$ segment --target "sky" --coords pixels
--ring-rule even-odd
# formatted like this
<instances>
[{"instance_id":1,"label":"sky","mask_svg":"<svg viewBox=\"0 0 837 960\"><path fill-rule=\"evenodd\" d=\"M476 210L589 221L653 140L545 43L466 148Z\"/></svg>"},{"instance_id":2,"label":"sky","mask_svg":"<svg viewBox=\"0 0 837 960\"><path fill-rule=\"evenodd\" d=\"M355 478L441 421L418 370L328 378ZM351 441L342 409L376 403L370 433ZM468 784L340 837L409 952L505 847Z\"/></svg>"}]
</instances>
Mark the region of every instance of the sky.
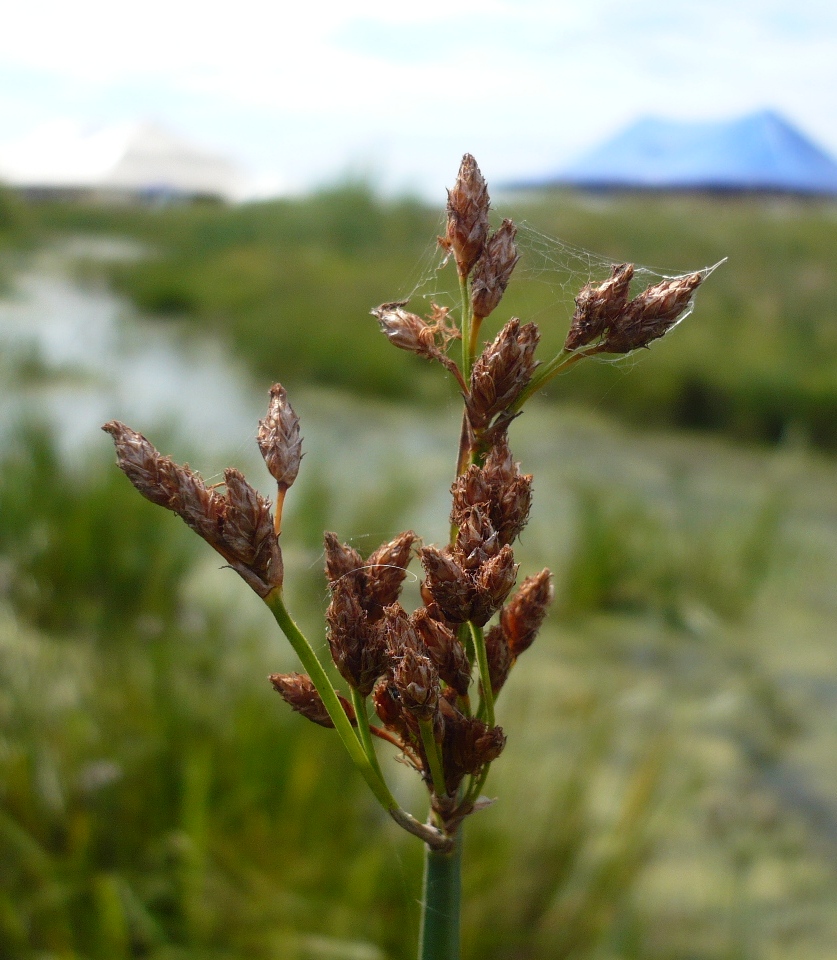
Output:
<instances>
[{"instance_id":1,"label":"sky","mask_svg":"<svg viewBox=\"0 0 837 960\"><path fill-rule=\"evenodd\" d=\"M837 157L837 4L830 0L470 0L353 0L349 3L332 0L225 0L123 0L8 0L0 34L0 145L51 121L72 120L89 128L129 120L152 120L238 161L259 192L300 192L352 176L367 176L387 191L436 196L453 181L462 153L474 154L490 184L552 172L638 118L653 115L679 119L725 119L768 107L776 110Z\"/></svg>"}]
</instances>

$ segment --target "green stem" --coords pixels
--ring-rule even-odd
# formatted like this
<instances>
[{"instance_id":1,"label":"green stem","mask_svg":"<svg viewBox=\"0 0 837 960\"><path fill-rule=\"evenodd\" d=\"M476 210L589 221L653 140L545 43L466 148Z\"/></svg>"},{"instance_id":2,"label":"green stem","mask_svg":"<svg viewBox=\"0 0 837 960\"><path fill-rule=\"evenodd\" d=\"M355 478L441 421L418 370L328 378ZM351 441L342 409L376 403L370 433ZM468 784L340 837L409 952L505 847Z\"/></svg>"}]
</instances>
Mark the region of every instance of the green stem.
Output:
<instances>
[{"instance_id":1,"label":"green stem","mask_svg":"<svg viewBox=\"0 0 837 960\"><path fill-rule=\"evenodd\" d=\"M485 714L485 721L490 728L495 726L494 701L483 628L469 621L469 625L477 660L482 688L482 704Z\"/></svg>"},{"instance_id":2,"label":"green stem","mask_svg":"<svg viewBox=\"0 0 837 960\"><path fill-rule=\"evenodd\" d=\"M381 777L375 770L358 737L355 733L331 682L310 644L287 611L281 593L276 589L264 599L296 653L319 694L336 730L354 763L381 804L389 812L398 808L398 804Z\"/></svg>"},{"instance_id":3,"label":"green stem","mask_svg":"<svg viewBox=\"0 0 837 960\"><path fill-rule=\"evenodd\" d=\"M461 806L466 809L475 803L478 799L484 787L490 768L490 764L486 764L482 769L479 775L471 778L471 783Z\"/></svg>"},{"instance_id":4,"label":"green stem","mask_svg":"<svg viewBox=\"0 0 837 960\"><path fill-rule=\"evenodd\" d=\"M470 355L473 361L476 357L478 348L479 334L483 318L472 314L470 323L469 346Z\"/></svg>"},{"instance_id":5,"label":"green stem","mask_svg":"<svg viewBox=\"0 0 837 960\"><path fill-rule=\"evenodd\" d=\"M439 745L434 737L432 720L425 721L419 720L419 728L423 746L429 764L434 792L438 796L443 798L447 793L442 759Z\"/></svg>"},{"instance_id":6,"label":"green stem","mask_svg":"<svg viewBox=\"0 0 837 960\"><path fill-rule=\"evenodd\" d=\"M356 688L350 688L351 701L354 708L357 722L357 730L363 747L376 773L383 781L383 776L373 744L367 709L366 699Z\"/></svg>"},{"instance_id":7,"label":"green stem","mask_svg":"<svg viewBox=\"0 0 837 960\"><path fill-rule=\"evenodd\" d=\"M508 411L515 413L519 411L527 400L560 372L564 371L580 360L597 352L597 347L586 350L568 351L564 349L554 358L537 369L526 388L520 393Z\"/></svg>"},{"instance_id":8,"label":"green stem","mask_svg":"<svg viewBox=\"0 0 837 960\"><path fill-rule=\"evenodd\" d=\"M459 280L461 304L462 372L463 377L467 384L470 377L472 362L471 331L471 318L470 299L467 276L460 275Z\"/></svg>"},{"instance_id":9,"label":"green stem","mask_svg":"<svg viewBox=\"0 0 837 960\"><path fill-rule=\"evenodd\" d=\"M418 960L460 960L460 927L462 828L461 823L457 830L452 850L443 853L426 848L421 923Z\"/></svg>"}]
</instances>

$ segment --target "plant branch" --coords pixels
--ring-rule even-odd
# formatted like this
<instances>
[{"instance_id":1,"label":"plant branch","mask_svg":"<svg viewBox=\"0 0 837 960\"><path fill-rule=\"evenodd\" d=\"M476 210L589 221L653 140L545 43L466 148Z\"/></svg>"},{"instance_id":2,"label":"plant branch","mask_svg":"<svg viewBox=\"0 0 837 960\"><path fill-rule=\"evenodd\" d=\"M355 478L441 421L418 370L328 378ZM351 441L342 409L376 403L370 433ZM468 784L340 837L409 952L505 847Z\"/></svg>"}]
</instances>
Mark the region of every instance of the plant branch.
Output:
<instances>
[{"instance_id":1,"label":"plant branch","mask_svg":"<svg viewBox=\"0 0 837 960\"><path fill-rule=\"evenodd\" d=\"M494 727L495 723L493 692L489 669L483 628L469 621L469 626L478 665L482 689L482 699L481 703L485 713L485 720L489 727Z\"/></svg>"},{"instance_id":2,"label":"plant branch","mask_svg":"<svg viewBox=\"0 0 837 960\"><path fill-rule=\"evenodd\" d=\"M376 773L383 781L383 776L371 737L371 731L368 717L366 699L357 689L351 686L350 691L351 701L354 708L357 724L357 730L362 745Z\"/></svg>"},{"instance_id":3,"label":"plant branch","mask_svg":"<svg viewBox=\"0 0 837 960\"><path fill-rule=\"evenodd\" d=\"M509 412L518 413L528 399L551 380L559 373L567 369L580 360L597 352L597 347L585 350L569 351L564 349L554 358L538 368L527 386L518 396L510 407Z\"/></svg>"},{"instance_id":4,"label":"plant branch","mask_svg":"<svg viewBox=\"0 0 837 960\"><path fill-rule=\"evenodd\" d=\"M422 742L430 769L434 793L441 798L447 794L443 765L440 748L434 736L432 720L419 720L419 726Z\"/></svg>"},{"instance_id":5,"label":"plant branch","mask_svg":"<svg viewBox=\"0 0 837 960\"><path fill-rule=\"evenodd\" d=\"M452 840L433 826L421 823L401 808L389 790L380 773L373 765L342 706L332 684L309 642L287 611L280 589L276 588L265 597L265 602L298 656L320 696L334 726L355 765L382 806L400 826L419 837L435 850L445 850L451 846Z\"/></svg>"}]
</instances>

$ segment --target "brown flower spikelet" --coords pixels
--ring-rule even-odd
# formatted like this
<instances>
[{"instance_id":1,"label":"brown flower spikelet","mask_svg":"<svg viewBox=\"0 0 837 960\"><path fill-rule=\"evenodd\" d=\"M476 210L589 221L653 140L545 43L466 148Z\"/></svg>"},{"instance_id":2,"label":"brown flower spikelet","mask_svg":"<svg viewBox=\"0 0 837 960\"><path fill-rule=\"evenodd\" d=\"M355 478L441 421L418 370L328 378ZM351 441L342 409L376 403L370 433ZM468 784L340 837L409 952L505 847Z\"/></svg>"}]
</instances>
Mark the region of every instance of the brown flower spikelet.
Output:
<instances>
[{"instance_id":1,"label":"brown flower spikelet","mask_svg":"<svg viewBox=\"0 0 837 960\"><path fill-rule=\"evenodd\" d=\"M506 544L498 554L483 565L477 572L475 579L476 594L472 607L470 618L476 625L483 626L501 607L514 585L518 570L511 547Z\"/></svg>"},{"instance_id":2,"label":"brown flower spikelet","mask_svg":"<svg viewBox=\"0 0 837 960\"><path fill-rule=\"evenodd\" d=\"M467 695L471 680L471 669L465 649L453 632L442 623L431 617L426 607L420 607L409 618L439 674L440 678L461 696Z\"/></svg>"},{"instance_id":3,"label":"brown flower spikelet","mask_svg":"<svg viewBox=\"0 0 837 960\"><path fill-rule=\"evenodd\" d=\"M472 155L464 154L455 185L448 193L446 235L438 239L440 246L453 254L460 277L467 277L482 253L488 233L488 215L490 204L486 183Z\"/></svg>"},{"instance_id":4,"label":"brown flower spikelet","mask_svg":"<svg viewBox=\"0 0 837 960\"><path fill-rule=\"evenodd\" d=\"M325 569L326 577L331 588L342 579L347 577L359 592L358 578L352 575L362 570L364 562L359 552L347 544L341 544L336 534L327 531L324 535L325 561Z\"/></svg>"},{"instance_id":5,"label":"brown flower spikelet","mask_svg":"<svg viewBox=\"0 0 837 960\"><path fill-rule=\"evenodd\" d=\"M629 303L618 321L610 327L601 347L602 352L619 354L626 353L646 346L669 331L689 305L693 294L704 278L703 273L697 272L686 276L665 280L647 288Z\"/></svg>"},{"instance_id":6,"label":"brown flower spikelet","mask_svg":"<svg viewBox=\"0 0 837 960\"><path fill-rule=\"evenodd\" d=\"M270 511L270 503L249 485L241 473L230 467L225 472L226 498L222 542L226 549L222 551L230 564L260 596L266 596L274 586L281 586L283 579L282 556Z\"/></svg>"},{"instance_id":7,"label":"brown flower spikelet","mask_svg":"<svg viewBox=\"0 0 837 960\"><path fill-rule=\"evenodd\" d=\"M627 306L630 283L634 273L634 266L630 264L612 265L611 277L599 285L589 283L583 287L575 300L576 308L564 346L565 350L576 350L597 340L616 322Z\"/></svg>"},{"instance_id":8,"label":"brown flower spikelet","mask_svg":"<svg viewBox=\"0 0 837 960\"><path fill-rule=\"evenodd\" d=\"M258 445L269 471L276 481L280 489L288 489L294 482L298 474L302 453L299 419L287 399L287 393L283 386L277 383L272 386L270 392L270 401L267 414L259 423L257 438Z\"/></svg>"},{"instance_id":9,"label":"brown flower spikelet","mask_svg":"<svg viewBox=\"0 0 837 960\"><path fill-rule=\"evenodd\" d=\"M473 584L467 573L451 555L449 549L441 551L437 547L429 546L421 549L419 554L426 573L426 580L424 586L447 620L453 623L461 623L467 621L470 617L474 596Z\"/></svg>"},{"instance_id":10,"label":"brown flower spikelet","mask_svg":"<svg viewBox=\"0 0 837 960\"><path fill-rule=\"evenodd\" d=\"M469 420L474 430L479 431L487 427L495 416L507 410L528 383L537 365L534 354L539 338L537 326L533 323L521 324L518 318L512 318L476 361L471 374L469 393L465 401Z\"/></svg>"},{"instance_id":11,"label":"brown flower spikelet","mask_svg":"<svg viewBox=\"0 0 837 960\"><path fill-rule=\"evenodd\" d=\"M400 695L392 682L392 678L389 675L380 679L375 686L372 694L373 704L377 715L386 728L393 731L407 743L415 745L417 738L417 730L413 729L414 723L414 718L408 719L409 715L403 710Z\"/></svg>"},{"instance_id":12,"label":"brown flower spikelet","mask_svg":"<svg viewBox=\"0 0 837 960\"><path fill-rule=\"evenodd\" d=\"M454 481L451 489L452 497L451 524L459 529L464 523L472 507L480 506L487 512L501 546L512 543L519 535L528 520L532 497L532 476L520 474L518 466L512 458L505 435L495 440L483 467L473 464Z\"/></svg>"},{"instance_id":13,"label":"brown flower spikelet","mask_svg":"<svg viewBox=\"0 0 837 960\"><path fill-rule=\"evenodd\" d=\"M519 259L515 241L517 229L514 223L508 219L504 219L500 227L487 241L483 252L475 266L471 286L471 299L474 318L478 322L491 314L499 303L507 287L513 270Z\"/></svg>"},{"instance_id":14,"label":"brown flower spikelet","mask_svg":"<svg viewBox=\"0 0 837 960\"><path fill-rule=\"evenodd\" d=\"M499 552L501 547L497 534L485 509L482 504L477 504L462 512L460 525L457 533L454 550L454 555L464 570L473 571L480 567Z\"/></svg>"},{"instance_id":15,"label":"brown flower spikelet","mask_svg":"<svg viewBox=\"0 0 837 960\"><path fill-rule=\"evenodd\" d=\"M526 578L518 590L501 612L500 622L511 652L514 658L520 656L532 644L543 622L554 595L551 572L545 568L540 573Z\"/></svg>"},{"instance_id":16,"label":"brown flower spikelet","mask_svg":"<svg viewBox=\"0 0 837 960\"><path fill-rule=\"evenodd\" d=\"M188 467L175 464L170 458L162 456L145 437L118 421L111 421L102 427L114 440L119 466L139 492L152 502L171 510L213 547L260 597L265 597L283 582L282 556L270 511L270 503L249 485L239 471L230 468L225 471L226 495L207 488L202 478Z\"/></svg>"},{"instance_id":17,"label":"brown flower spikelet","mask_svg":"<svg viewBox=\"0 0 837 960\"><path fill-rule=\"evenodd\" d=\"M485 645L493 693L495 697L499 694L507 679L515 660L510 648L504 629L499 624L492 627L485 635Z\"/></svg>"},{"instance_id":18,"label":"brown flower spikelet","mask_svg":"<svg viewBox=\"0 0 837 960\"><path fill-rule=\"evenodd\" d=\"M400 697L403 707L419 721L425 722L433 720L438 703L440 691L438 672L429 657L415 648L405 647L392 674L392 682Z\"/></svg>"},{"instance_id":19,"label":"brown flower spikelet","mask_svg":"<svg viewBox=\"0 0 837 960\"><path fill-rule=\"evenodd\" d=\"M343 578L334 584L331 602L326 613L328 642L335 665L348 684L356 689L364 696L368 696L379 677L385 673L390 664L384 640L379 630L371 623L348 579Z\"/></svg>"},{"instance_id":20,"label":"brown flower spikelet","mask_svg":"<svg viewBox=\"0 0 837 960\"><path fill-rule=\"evenodd\" d=\"M365 584L363 603L369 613L374 616L379 614L382 609L392 604L398 599L412 554L413 547L418 538L412 530L404 532L375 550L367 559L364 566Z\"/></svg>"},{"instance_id":21,"label":"brown flower spikelet","mask_svg":"<svg viewBox=\"0 0 837 960\"><path fill-rule=\"evenodd\" d=\"M291 674L271 674L269 679L274 688L295 711L318 725L332 729L334 725L310 677L303 674L293 673ZM356 717L352 704L339 693L338 698L351 723L356 726Z\"/></svg>"},{"instance_id":22,"label":"brown flower spikelet","mask_svg":"<svg viewBox=\"0 0 837 960\"><path fill-rule=\"evenodd\" d=\"M442 750L446 784L449 794L453 794L465 776L469 774L477 775L486 763L490 763L499 756L506 743L506 738L501 727L490 728L482 721L475 717L466 717L443 697L439 704L445 721L445 735L442 745Z\"/></svg>"}]
</instances>

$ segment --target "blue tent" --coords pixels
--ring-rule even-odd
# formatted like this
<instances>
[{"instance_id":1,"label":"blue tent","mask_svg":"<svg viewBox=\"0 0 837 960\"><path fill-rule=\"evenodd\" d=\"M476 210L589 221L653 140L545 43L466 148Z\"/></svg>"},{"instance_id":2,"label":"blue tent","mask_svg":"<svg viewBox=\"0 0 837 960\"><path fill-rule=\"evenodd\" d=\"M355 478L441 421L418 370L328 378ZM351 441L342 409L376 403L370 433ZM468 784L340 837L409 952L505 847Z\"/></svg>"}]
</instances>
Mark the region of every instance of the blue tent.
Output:
<instances>
[{"instance_id":1,"label":"blue tent","mask_svg":"<svg viewBox=\"0 0 837 960\"><path fill-rule=\"evenodd\" d=\"M643 119L555 175L541 181L587 188L734 191L762 191L818 195L837 195L837 163L776 113L765 111L727 122L683 122L651 118Z\"/></svg>"}]
</instances>

